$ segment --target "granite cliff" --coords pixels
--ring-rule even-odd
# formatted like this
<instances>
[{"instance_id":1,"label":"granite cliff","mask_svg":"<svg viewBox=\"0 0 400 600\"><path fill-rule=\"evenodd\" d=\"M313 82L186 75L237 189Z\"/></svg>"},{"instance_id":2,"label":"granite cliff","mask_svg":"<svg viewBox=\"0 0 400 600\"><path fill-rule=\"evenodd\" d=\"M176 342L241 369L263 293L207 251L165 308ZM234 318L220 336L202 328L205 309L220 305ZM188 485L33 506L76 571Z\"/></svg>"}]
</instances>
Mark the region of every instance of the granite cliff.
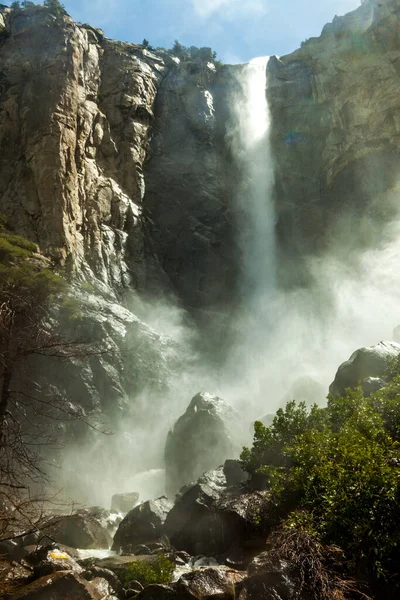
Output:
<instances>
[{"instance_id":1,"label":"granite cliff","mask_svg":"<svg viewBox=\"0 0 400 600\"><path fill-rule=\"evenodd\" d=\"M179 60L167 52L106 39L102 31L37 6L15 11L0 5L0 211L14 231L30 239L69 278L82 315L74 327L85 339L104 339L113 352L90 359L84 369L74 364L53 370L54 383L63 394L89 411L103 412L112 420L116 414L129 414L138 423L157 407L167 423L174 422L166 399L176 392L176 377L192 359L145 308L151 298L186 310L184 318L206 332L207 349L224 347L229 337L220 333L221 314L228 326L234 321L237 303L241 265L240 230L246 226L246 215L238 210L241 170L230 144L235 116L231 108L242 67ZM320 37L307 40L294 54L269 60L267 94L272 118L271 141L274 159L278 287L302 286L310 282L306 258L329 252L333 245L342 244L343 254L379 242L396 210L400 161L399 0L372 0L326 26ZM183 389L178 404L181 411L197 389ZM48 366L38 367L38 377L46 378ZM151 401L131 401L145 392Z\"/></svg>"}]
</instances>

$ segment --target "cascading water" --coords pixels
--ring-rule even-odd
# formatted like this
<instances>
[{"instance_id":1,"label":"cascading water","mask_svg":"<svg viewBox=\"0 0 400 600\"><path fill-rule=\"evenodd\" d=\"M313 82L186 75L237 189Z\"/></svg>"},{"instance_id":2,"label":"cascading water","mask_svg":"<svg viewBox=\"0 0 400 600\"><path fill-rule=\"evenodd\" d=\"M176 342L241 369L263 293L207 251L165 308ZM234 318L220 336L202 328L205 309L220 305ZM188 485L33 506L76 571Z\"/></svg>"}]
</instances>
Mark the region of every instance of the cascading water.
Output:
<instances>
[{"instance_id":1,"label":"cascading water","mask_svg":"<svg viewBox=\"0 0 400 600\"><path fill-rule=\"evenodd\" d=\"M293 384L302 383L306 400L323 403L338 366L357 348L391 338L393 329L400 321L399 305L400 289L397 261L400 254L399 235L381 232L381 244L367 253L361 246L355 264L343 262L339 242L328 249L325 255L306 257L313 282L312 286L281 290L276 279L275 220L273 196L274 174L274 158L270 139L271 117L267 99L267 72L268 58L256 58L243 68L238 77L238 92L233 99L234 123L231 134L231 147L236 160L240 181L237 192L236 207L242 259L241 304L235 323L238 334L226 366L225 380L219 393L245 414L259 418L293 397L289 391ZM400 230L400 220L392 224L391 229Z\"/></svg>"},{"instance_id":2,"label":"cascading water","mask_svg":"<svg viewBox=\"0 0 400 600\"><path fill-rule=\"evenodd\" d=\"M267 97L267 68L269 57L254 58L244 69L239 79L241 94L236 103L237 130L235 144L235 152L242 171L243 182L239 189L237 200L244 218L242 243L243 261L243 276L242 281L245 295L250 304L265 300L275 288L275 246L274 225L275 221L272 197L272 190L274 181L272 156L270 142L270 124L271 120Z\"/></svg>"}]
</instances>

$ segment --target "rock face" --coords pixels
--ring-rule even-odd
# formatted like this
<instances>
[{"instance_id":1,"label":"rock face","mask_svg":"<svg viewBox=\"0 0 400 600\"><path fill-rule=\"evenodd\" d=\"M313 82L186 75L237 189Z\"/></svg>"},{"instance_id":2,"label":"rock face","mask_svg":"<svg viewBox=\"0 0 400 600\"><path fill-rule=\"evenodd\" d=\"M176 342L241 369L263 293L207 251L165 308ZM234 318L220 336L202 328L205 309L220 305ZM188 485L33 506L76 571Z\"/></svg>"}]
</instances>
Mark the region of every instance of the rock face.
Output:
<instances>
[{"instance_id":1,"label":"rock face","mask_svg":"<svg viewBox=\"0 0 400 600\"><path fill-rule=\"evenodd\" d=\"M167 393L171 373L175 372L176 345L168 337L157 332L121 302L122 291L144 290L147 279L167 281L154 252L144 250L144 221L141 204L144 196L143 164L148 156L153 120L153 109L157 90L168 69L162 57L133 44L124 44L105 39L101 31L73 23L69 17L56 17L42 5L14 11L0 5L0 147L3 158L0 167L0 212L6 216L9 226L33 241L72 281L71 293L80 316L72 321L60 310L55 316L69 337L92 343L101 342L105 351L85 361L55 361L49 358L32 359L30 382L63 398L82 414L103 415L110 429L131 406L133 420L138 417L130 400L146 390L156 394ZM88 447L94 446L86 428L73 425L65 427L65 437L88 438ZM84 482L61 458L63 477ZM92 495L95 485L89 483L83 493L85 502L100 501ZM59 487L70 484L65 479ZM146 418L141 406L140 417Z\"/></svg>"},{"instance_id":2,"label":"rock face","mask_svg":"<svg viewBox=\"0 0 400 600\"><path fill-rule=\"evenodd\" d=\"M199 393L191 401L186 411L178 420L168 435L165 448L166 482L167 494L171 496L178 491L180 487L196 479L205 471L217 467L224 462L226 458L236 454L235 436L239 428L239 418L235 411L219 397L206 393Z\"/></svg>"},{"instance_id":3,"label":"rock face","mask_svg":"<svg viewBox=\"0 0 400 600\"><path fill-rule=\"evenodd\" d=\"M145 170L147 184L144 205L151 220L148 225L150 235L161 264L178 294L187 306L200 308L225 306L233 300L236 289L237 255L235 240L235 229L232 225L232 200L235 188L235 173L226 142L226 123L229 119L230 92L236 83L228 67L216 70L213 65L190 64L169 71L160 87L155 106L157 123L152 144L152 154Z\"/></svg>"},{"instance_id":4,"label":"rock face","mask_svg":"<svg viewBox=\"0 0 400 600\"><path fill-rule=\"evenodd\" d=\"M320 38L311 38L292 54L271 60L269 64L269 98L273 122L272 142L276 168L275 172L281 280L293 285L299 278L306 282L306 275L285 268L288 261L302 262L306 257L329 247L335 242L337 251L339 244L347 257L349 249L376 243L381 239L383 224L393 216L397 203L399 159L399 70L400 47L398 42L399 0L370 0L345 17L337 17L325 27Z\"/></svg>"},{"instance_id":5,"label":"rock face","mask_svg":"<svg viewBox=\"0 0 400 600\"><path fill-rule=\"evenodd\" d=\"M117 551L130 552L138 545L158 540L163 535L163 527L168 513L172 507L172 503L166 497L162 497L156 500L144 502L129 512L121 522L115 535L112 548Z\"/></svg>"},{"instance_id":6,"label":"rock face","mask_svg":"<svg viewBox=\"0 0 400 600\"><path fill-rule=\"evenodd\" d=\"M388 367L391 360L396 358L400 352L400 344L386 341L370 347L361 348L355 351L348 360L340 365L334 380L329 389L330 393L334 395L340 395L344 394L346 388L355 388L360 382L363 389L364 393L369 394L381 388L385 383L384 376L385 372Z\"/></svg>"},{"instance_id":7,"label":"rock face","mask_svg":"<svg viewBox=\"0 0 400 600\"><path fill-rule=\"evenodd\" d=\"M0 209L16 232L36 242L42 252L70 277L82 315L74 329L90 340L103 340L110 352L77 365L31 364L39 388L52 372L54 391L89 414L104 414L108 422L123 414L148 420L147 403L131 401L144 392L157 393L158 407L165 402L171 373L179 371L181 358L173 341L150 327L133 304L132 295L173 297L211 331L222 309L236 306L241 254L237 232L244 224L236 197L240 175L230 147L232 116L229 105L236 92L238 67L219 68L194 62L180 64L166 52L152 52L138 45L108 41L100 30L55 15L42 5L14 11L0 5ZM394 215L399 191L400 144L399 71L400 48L398 37L400 0L372 0L325 27L320 38L310 39L291 55L270 60L268 94L272 120L271 142L274 155L278 278L279 285L304 285L312 278L306 259L331 248L335 240L347 257L349 246L364 247L381 239L383 225ZM167 447L170 492L232 455L230 448L213 458L205 451L176 453L171 442ZM213 335L211 346L219 348L221 336Z\"/></svg>"},{"instance_id":8,"label":"rock face","mask_svg":"<svg viewBox=\"0 0 400 600\"><path fill-rule=\"evenodd\" d=\"M146 156L157 85L165 68L162 59L134 45L115 43L105 39L100 30L74 24L69 18L57 18L42 6L4 13L7 35L0 49L2 67L0 125L0 146L4 157L0 169L0 206L12 225L22 234L38 243L42 250L75 270L79 269L115 289L130 281L125 255L127 244L142 246L139 219L144 186L142 165Z\"/></svg>"}]
</instances>

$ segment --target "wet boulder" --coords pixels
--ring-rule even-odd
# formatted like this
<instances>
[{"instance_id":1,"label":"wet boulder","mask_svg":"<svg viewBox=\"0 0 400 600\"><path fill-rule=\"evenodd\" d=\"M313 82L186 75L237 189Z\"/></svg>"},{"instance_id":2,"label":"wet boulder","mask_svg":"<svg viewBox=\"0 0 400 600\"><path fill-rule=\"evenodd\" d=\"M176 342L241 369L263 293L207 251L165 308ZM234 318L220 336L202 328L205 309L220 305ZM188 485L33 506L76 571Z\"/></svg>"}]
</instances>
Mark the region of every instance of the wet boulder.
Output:
<instances>
[{"instance_id":1,"label":"wet boulder","mask_svg":"<svg viewBox=\"0 0 400 600\"><path fill-rule=\"evenodd\" d=\"M235 588L245 577L245 573L241 573L228 567L219 566L217 567L207 567L194 570L181 576L176 587L178 598L182 600L202 600L221 599L226 600L235 599Z\"/></svg>"},{"instance_id":2,"label":"wet boulder","mask_svg":"<svg viewBox=\"0 0 400 600\"><path fill-rule=\"evenodd\" d=\"M21 589L21 590L11 597L11 600L102 600L104 597L98 589L79 575L75 573L67 571L62 571L40 578Z\"/></svg>"},{"instance_id":3,"label":"wet boulder","mask_svg":"<svg viewBox=\"0 0 400 600\"><path fill-rule=\"evenodd\" d=\"M130 493L115 494L112 496L111 507L111 512L123 513L125 514L132 510L138 503L139 499L139 494L135 492Z\"/></svg>"},{"instance_id":4,"label":"wet boulder","mask_svg":"<svg viewBox=\"0 0 400 600\"><path fill-rule=\"evenodd\" d=\"M385 373L389 365L391 360L395 359L400 354L400 344L389 341L383 341L374 346L360 348L354 352L348 360L341 364L337 372L334 380L329 389L330 393L336 396L344 395L346 388L355 388L360 382L365 394L370 394L379 389L385 385Z\"/></svg>"},{"instance_id":5,"label":"wet boulder","mask_svg":"<svg viewBox=\"0 0 400 600\"><path fill-rule=\"evenodd\" d=\"M82 577L88 581L98 580L106 580L113 591L118 594L121 594L123 589L121 583L119 579L115 573L109 569L103 568L92 564L82 572Z\"/></svg>"},{"instance_id":6,"label":"wet boulder","mask_svg":"<svg viewBox=\"0 0 400 600\"><path fill-rule=\"evenodd\" d=\"M135 596L135 600L177 600L178 597L174 585L168 585L154 584L146 587L137 595Z\"/></svg>"},{"instance_id":7,"label":"wet boulder","mask_svg":"<svg viewBox=\"0 0 400 600\"><path fill-rule=\"evenodd\" d=\"M300 590L300 583L289 564L283 561L269 561L267 551L253 560L248 569L248 576L239 583L236 587L236 594L235 598L238 600L306 600L306 596L304 596Z\"/></svg>"},{"instance_id":8,"label":"wet boulder","mask_svg":"<svg viewBox=\"0 0 400 600\"><path fill-rule=\"evenodd\" d=\"M18 560L25 557L26 553L23 547L16 542L12 540L4 540L0 542L0 558L4 559L13 560Z\"/></svg>"},{"instance_id":9,"label":"wet boulder","mask_svg":"<svg viewBox=\"0 0 400 600\"><path fill-rule=\"evenodd\" d=\"M167 515L173 506L172 502L165 497L162 497L155 500L150 500L141 504L129 512L121 522L114 537L112 549L116 551L131 552L138 545L159 540L163 533L163 528Z\"/></svg>"},{"instance_id":10,"label":"wet boulder","mask_svg":"<svg viewBox=\"0 0 400 600\"><path fill-rule=\"evenodd\" d=\"M203 474L196 483L185 487L166 518L164 530L173 547L179 550L183 550L193 555L206 554L212 555L217 549L217 545L214 540L219 539L221 535L219 522L213 518L215 508L218 502L222 498L226 485L226 479L221 468L215 471L210 471Z\"/></svg>"},{"instance_id":11,"label":"wet boulder","mask_svg":"<svg viewBox=\"0 0 400 600\"><path fill-rule=\"evenodd\" d=\"M98 519L91 516L86 516L79 514L63 515L54 517L41 527L40 534L41 538L47 541L53 541L73 548L88 549L108 549L111 545L112 539L106 528L102 526Z\"/></svg>"},{"instance_id":12,"label":"wet boulder","mask_svg":"<svg viewBox=\"0 0 400 600\"><path fill-rule=\"evenodd\" d=\"M23 586L28 584L32 580L33 574L32 569L26 564L21 564L15 561L10 562L0 558L0 598L6 597L10 596Z\"/></svg>"},{"instance_id":13,"label":"wet boulder","mask_svg":"<svg viewBox=\"0 0 400 600\"><path fill-rule=\"evenodd\" d=\"M83 569L74 558L71 557L67 552L56 547L50 547L40 547L27 556L25 560L32 567L35 578L40 578L59 571L73 571L74 573L81 574Z\"/></svg>"},{"instance_id":14,"label":"wet boulder","mask_svg":"<svg viewBox=\"0 0 400 600\"><path fill-rule=\"evenodd\" d=\"M216 468L223 463L227 457L236 455L240 445L238 441L238 433L240 429L240 420L235 410L221 398L207 393L199 393L191 401L186 411L178 420L168 434L165 447L166 487L167 495L172 496L184 485L196 479L205 471Z\"/></svg>"},{"instance_id":15,"label":"wet boulder","mask_svg":"<svg viewBox=\"0 0 400 600\"><path fill-rule=\"evenodd\" d=\"M174 548L185 551L192 555L205 555L212 556L221 555L227 552L232 548L253 542L258 547L263 547L266 541L259 531L260 527L259 517L266 501L266 492L243 492L240 487L227 488L225 475L222 468L204 473L196 483L185 487L167 517L164 528L166 534Z\"/></svg>"},{"instance_id":16,"label":"wet boulder","mask_svg":"<svg viewBox=\"0 0 400 600\"><path fill-rule=\"evenodd\" d=\"M241 467L240 461L231 459L227 459L224 464L223 469L224 474L226 478L227 486L235 486L245 482L248 480L249 476Z\"/></svg>"},{"instance_id":17,"label":"wet boulder","mask_svg":"<svg viewBox=\"0 0 400 600\"><path fill-rule=\"evenodd\" d=\"M96 567L101 570L105 569L114 573L122 584L125 583L127 574L131 565L136 562L149 565L150 567L157 564L158 559L158 555L123 555L119 556L113 556L102 559L96 562ZM174 556L166 551L165 555L168 560L174 561Z\"/></svg>"}]
</instances>

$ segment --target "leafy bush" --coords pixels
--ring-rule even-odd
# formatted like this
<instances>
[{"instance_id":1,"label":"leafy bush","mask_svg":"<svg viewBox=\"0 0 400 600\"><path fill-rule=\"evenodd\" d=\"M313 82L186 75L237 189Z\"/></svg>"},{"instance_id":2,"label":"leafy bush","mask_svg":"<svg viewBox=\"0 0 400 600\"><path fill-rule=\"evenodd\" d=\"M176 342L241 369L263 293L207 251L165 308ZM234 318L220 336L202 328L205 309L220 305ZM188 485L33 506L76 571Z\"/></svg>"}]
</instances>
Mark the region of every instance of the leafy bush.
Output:
<instances>
[{"instance_id":1,"label":"leafy bush","mask_svg":"<svg viewBox=\"0 0 400 600\"><path fill-rule=\"evenodd\" d=\"M266 428L260 421L255 424L254 443L252 449L244 448L241 457L242 465L252 476L253 480L270 490L270 507L280 507L286 528L307 532L325 544L340 546L355 570L362 563L377 579L395 574L400 542L400 376L397 372L385 388L366 398L361 389L348 390L345 397L329 397L327 408L312 407L309 411L303 403L289 402L284 410L279 410L271 426Z\"/></svg>"},{"instance_id":2,"label":"leafy bush","mask_svg":"<svg viewBox=\"0 0 400 600\"><path fill-rule=\"evenodd\" d=\"M128 564L124 574L124 582L127 587L131 581L137 581L144 586L147 586L153 584L163 584L168 583L171 581L175 567L173 562L164 554L160 553L152 564L142 560L138 560Z\"/></svg>"},{"instance_id":3,"label":"leafy bush","mask_svg":"<svg viewBox=\"0 0 400 600\"><path fill-rule=\"evenodd\" d=\"M178 57L182 60L187 61L192 60L196 60L203 63L211 62L215 62L217 58L217 53L209 47L199 47L193 46L187 47L183 45L177 40L175 40L173 48L169 52Z\"/></svg>"}]
</instances>

